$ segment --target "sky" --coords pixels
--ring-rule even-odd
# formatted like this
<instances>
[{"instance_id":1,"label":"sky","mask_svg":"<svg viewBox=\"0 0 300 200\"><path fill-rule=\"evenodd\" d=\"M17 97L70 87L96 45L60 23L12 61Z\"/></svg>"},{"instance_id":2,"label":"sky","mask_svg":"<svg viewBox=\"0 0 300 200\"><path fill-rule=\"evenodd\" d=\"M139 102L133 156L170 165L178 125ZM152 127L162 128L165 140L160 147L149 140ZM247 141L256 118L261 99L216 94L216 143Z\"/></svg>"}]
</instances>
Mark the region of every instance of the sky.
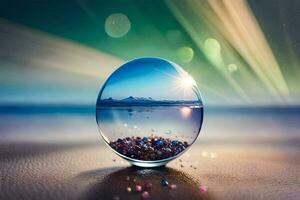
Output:
<instances>
[{"instance_id":1,"label":"sky","mask_svg":"<svg viewBox=\"0 0 300 200\"><path fill-rule=\"evenodd\" d=\"M101 99L106 99L111 97L118 100L126 98L131 96L136 97L150 98L157 100L197 100L197 94L193 91L194 85L191 84L181 87L181 81L185 78L184 75L180 74L181 72L177 70L178 66L165 60L157 58L143 58L139 59L130 61L122 66L112 74L105 84L101 95Z\"/></svg>"},{"instance_id":2,"label":"sky","mask_svg":"<svg viewBox=\"0 0 300 200\"><path fill-rule=\"evenodd\" d=\"M70 0L62 1L54 0L34 1L2 0L0 6L0 104L95 104L100 89L110 74L127 61L140 57L161 57L178 64L196 80L205 105L242 105L246 106L265 105L291 106L300 104L300 75L299 58L300 53L299 14L300 2L296 0L244 0L210 1L204 0L196 1L166 0L162 1L136 0L120 1ZM155 85L155 81L150 81L151 84Z\"/></svg>"}]
</instances>

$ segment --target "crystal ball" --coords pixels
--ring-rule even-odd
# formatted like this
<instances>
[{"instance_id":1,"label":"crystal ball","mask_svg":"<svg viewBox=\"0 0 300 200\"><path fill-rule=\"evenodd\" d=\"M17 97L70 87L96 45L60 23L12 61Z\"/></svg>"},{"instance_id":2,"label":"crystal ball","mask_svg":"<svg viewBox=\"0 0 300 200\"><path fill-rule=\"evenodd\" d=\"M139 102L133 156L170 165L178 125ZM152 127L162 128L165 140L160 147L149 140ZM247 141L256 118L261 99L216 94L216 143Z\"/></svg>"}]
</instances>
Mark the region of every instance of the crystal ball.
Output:
<instances>
[{"instance_id":1,"label":"crystal ball","mask_svg":"<svg viewBox=\"0 0 300 200\"><path fill-rule=\"evenodd\" d=\"M201 96L195 81L191 76L178 65L165 59L148 57L150 58L140 58L132 60L124 64L111 74L102 87L98 96L96 108L96 119L101 135L110 148L118 155L134 165L142 167L155 167L164 165L181 155L194 143L198 136L200 131L203 119L203 106Z\"/></svg>"}]
</instances>

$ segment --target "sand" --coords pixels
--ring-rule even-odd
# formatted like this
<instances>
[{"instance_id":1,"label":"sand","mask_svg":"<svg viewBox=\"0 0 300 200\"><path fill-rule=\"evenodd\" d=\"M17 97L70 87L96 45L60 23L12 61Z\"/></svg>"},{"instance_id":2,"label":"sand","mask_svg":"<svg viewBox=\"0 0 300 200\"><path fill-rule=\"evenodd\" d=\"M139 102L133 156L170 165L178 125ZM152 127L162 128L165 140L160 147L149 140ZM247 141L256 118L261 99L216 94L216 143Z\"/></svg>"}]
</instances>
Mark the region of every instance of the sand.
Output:
<instances>
[{"instance_id":1,"label":"sand","mask_svg":"<svg viewBox=\"0 0 300 200\"><path fill-rule=\"evenodd\" d=\"M126 176L135 177L139 183L149 180L153 183L153 189L149 191L152 199L245 199L279 199L290 200L299 199L300 193L300 153L299 116L295 114L289 117L285 116L264 115L258 116L223 114L206 115L203 129L197 141L184 155L168 164L166 168L152 169L141 169L132 167L112 152L101 140L93 116L55 115L36 115L32 116L24 115L16 116L0 115L0 199L7 200L29 199L34 200L52 199L56 200L65 199L113 199L116 195L123 199L140 199L140 195L135 193L129 194L125 191L127 186L135 186L132 182L126 181ZM170 190L160 185L160 181L164 176L169 182L177 184L177 190ZM207 186L209 190L205 193L199 193L200 184Z\"/></svg>"},{"instance_id":2,"label":"sand","mask_svg":"<svg viewBox=\"0 0 300 200\"><path fill-rule=\"evenodd\" d=\"M161 168L148 170L131 167L124 161L116 156L105 145L91 144L55 145L45 144L41 145L31 144L10 143L1 145L0 171L1 171L0 199L104 199L111 199L116 195L124 199L140 199L139 194L127 194L125 189L134 183L126 181L126 176L136 177L138 181L149 180L155 184L150 192L152 199L283 199L297 199L300 194L299 148L271 148L263 145L255 148L243 145L236 147L220 145L216 146L205 144L195 144L188 152L178 159L168 164L166 168ZM167 177L170 182L177 184L178 189L170 191L162 187L159 183L162 177ZM203 194L199 192L198 188L200 184L208 186L208 192Z\"/></svg>"}]
</instances>

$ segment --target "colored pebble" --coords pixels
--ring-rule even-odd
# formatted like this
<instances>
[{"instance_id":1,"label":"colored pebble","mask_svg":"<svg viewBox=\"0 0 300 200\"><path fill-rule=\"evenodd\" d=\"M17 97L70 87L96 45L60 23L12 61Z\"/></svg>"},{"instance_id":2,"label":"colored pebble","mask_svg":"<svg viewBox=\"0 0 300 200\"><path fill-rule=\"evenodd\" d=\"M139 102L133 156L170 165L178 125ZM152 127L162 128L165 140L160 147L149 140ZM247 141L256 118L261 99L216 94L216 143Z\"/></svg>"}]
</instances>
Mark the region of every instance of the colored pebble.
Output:
<instances>
[{"instance_id":1,"label":"colored pebble","mask_svg":"<svg viewBox=\"0 0 300 200\"><path fill-rule=\"evenodd\" d=\"M160 146L164 144L165 143L161 140L157 140L156 142L155 140L155 145Z\"/></svg>"},{"instance_id":2,"label":"colored pebble","mask_svg":"<svg viewBox=\"0 0 300 200\"><path fill-rule=\"evenodd\" d=\"M171 184L170 187L172 189L176 189L177 187L177 185L173 184Z\"/></svg>"},{"instance_id":3,"label":"colored pebble","mask_svg":"<svg viewBox=\"0 0 300 200\"><path fill-rule=\"evenodd\" d=\"M143 191L145 192L142 192L141 196L143 199L147 199L151 196L150 195L147 191Z\"/></svg>"},{"instance_id":4,"label":"colored pebble","mask_svg":"<svg viewBox=\"0 0 300 200\"><path fill-rule=\"evenodd\" d=\"M187 142L183 142L176 140L172 140L168 138L158 137L153 135L149 137L127 137L122 139L120 138L114 141L110 142L110 146L118 152L126 156L134 159L143 160L159 160L168 158L173 157L177 155L183 151L189 146Z\"/></svg>"},{"instance_id":5,"label":"colored pebble","mask_svg":"<svg viewBox=\"0 0 300 200\"><path fill-rule=\"evenodd\" d=\"M161 181L161 185L166 186L168 186L169 182L165 179L162 179Z\"/></svg>"},{"instance_id":6,"label":"colored pebble","mask_svg":"<svg viewBox=\"0 0 300 200\"><path fill-rule=\"evenodd\" d=\"M173 140L172 143L173 145L177 145L178 144L178 140Z\"/></svg>"},{"instance_id":7,"label":"colored pebble","mask_svg":"<svg viewBox=\"0 0 300 200\"><path fill-rule=\"evenodd\" d=\"M207 192L208 189L207 186L203 185L200 185L199 189L201 193L203 193Z\"/></svg>"},{"instance_id":8,"label":"colored pebble","mask_svg":"<svg viewBox=\"0 0 300 200\"><path fill-rule=\"evenodd\" d=\"M141 192L142 190L142 186L140 185L136 185L135 188L136 193L137 192Z\"/></svg>"},{"instance_id":9,"label":"colored pebble","mask_svg":"<svg viewBox=\"0 0 300 200\"><path fill-rule=\"evenodd\" d=\"M126 190L129 194L132 190L131 187L127 187Z\"/></svg>"}]
</instances>

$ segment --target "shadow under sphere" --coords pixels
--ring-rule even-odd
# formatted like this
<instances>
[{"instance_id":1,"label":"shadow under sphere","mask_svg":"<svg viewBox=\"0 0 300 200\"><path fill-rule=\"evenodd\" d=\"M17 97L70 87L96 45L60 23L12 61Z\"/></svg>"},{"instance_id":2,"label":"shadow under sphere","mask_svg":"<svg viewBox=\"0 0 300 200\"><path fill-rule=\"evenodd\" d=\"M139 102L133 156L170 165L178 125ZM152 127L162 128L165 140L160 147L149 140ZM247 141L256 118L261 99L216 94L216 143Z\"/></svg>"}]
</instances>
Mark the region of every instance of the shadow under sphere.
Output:
<instances>
[{"instance_id":1,"label":"shadow under sphere","mask_svg":"<svg viewBox=\"0 0 300 200\"><path fill-rule=\"evenodd\" d=\"M163 167L153 169L149 169L134 167L129 167L109 174L103 177L103 178L100 182L96 182L85 195L83 199L98 200L106 200L121 199L119 200L128 199L141 199L141 192L139 193L134 191L135 185L138 184L144 186L145 183L150 182L153 184L151 188L147 190L150 195L150 199L161 199L166 200L170 199L185 200L194 200L211 199L209 193L200 193L199 188L199 184L186 174L185 173L171 168L167 168ZM177 189L171 189L167 186L162 186L161 183L162 178L166 178L170 184L177 184ZM131 187L132 191L127 193L126 189L127 187ZM96 176L95 172L92 173ZM127 180L129 176L130 180Z\"/></svg>"}]
</instances>

